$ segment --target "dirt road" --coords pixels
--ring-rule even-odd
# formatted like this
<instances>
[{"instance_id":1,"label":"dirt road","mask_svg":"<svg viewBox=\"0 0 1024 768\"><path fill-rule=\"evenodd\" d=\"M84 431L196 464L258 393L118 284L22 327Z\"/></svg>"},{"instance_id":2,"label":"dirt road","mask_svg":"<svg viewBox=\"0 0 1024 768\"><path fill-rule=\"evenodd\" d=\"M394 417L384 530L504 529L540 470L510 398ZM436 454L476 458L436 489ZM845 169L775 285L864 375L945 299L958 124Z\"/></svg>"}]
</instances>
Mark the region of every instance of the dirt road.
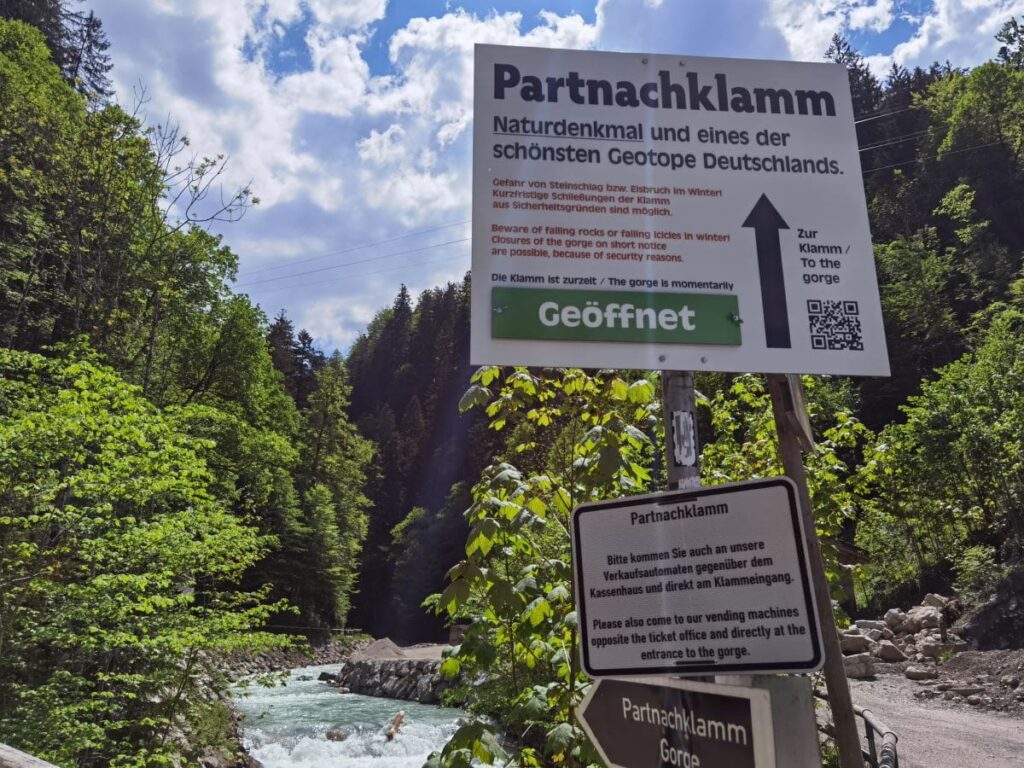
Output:
<instances>
[{"instance_id":1,"label":"dirt road","mask_svg":"<svg viewBox=\"0 0 1024 768\"><path fill-rule=\"evenodd\" d=\"M1024 764L1024 719L997 713L972 710L938 701L922 701L914 698L908 681L892 675L882 675L872 681L850 681L854 702L870 710L897 734L901 768L1022 768Z\"/></svg>"}]
</instances>

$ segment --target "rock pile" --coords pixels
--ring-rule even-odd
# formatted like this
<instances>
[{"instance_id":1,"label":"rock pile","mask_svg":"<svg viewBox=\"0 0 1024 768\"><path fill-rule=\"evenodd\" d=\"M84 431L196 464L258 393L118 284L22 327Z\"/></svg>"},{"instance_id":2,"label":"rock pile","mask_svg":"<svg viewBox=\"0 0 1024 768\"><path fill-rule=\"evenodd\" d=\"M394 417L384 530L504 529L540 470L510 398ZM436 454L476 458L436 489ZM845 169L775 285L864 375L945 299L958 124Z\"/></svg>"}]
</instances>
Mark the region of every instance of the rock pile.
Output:
<instances>
[{"instance_id":1,"label":"rock pile","mask_svg":"<svg viewBox=\"0 0 1024 768\"><path fill-rule=\"evenodd\" d=\"M440 674L441 661L426 659L366 659L352 660L345 664L338 676L337 684L340 689L366 695L417 701L421 703L437 703L441 692L447 683Z\"/></svg>"},{"instance_id":2,"label":"rock pile","mask_svg":"<svg viewBox=\"0 0 1024 768\"><path fill-rule=\"evenodd\" d=\"M905 669L907 678L920 680L938 677L933 665L941 660L968 649L967 643L947 628L960 613L959 602L930 592L921 603L905 612L896 608L889 609L881 620L858 620L840 634L840 641L847 676L854 678L873 677L875 661L884 663L914 662Z\"/></svg>"}]
</instances>

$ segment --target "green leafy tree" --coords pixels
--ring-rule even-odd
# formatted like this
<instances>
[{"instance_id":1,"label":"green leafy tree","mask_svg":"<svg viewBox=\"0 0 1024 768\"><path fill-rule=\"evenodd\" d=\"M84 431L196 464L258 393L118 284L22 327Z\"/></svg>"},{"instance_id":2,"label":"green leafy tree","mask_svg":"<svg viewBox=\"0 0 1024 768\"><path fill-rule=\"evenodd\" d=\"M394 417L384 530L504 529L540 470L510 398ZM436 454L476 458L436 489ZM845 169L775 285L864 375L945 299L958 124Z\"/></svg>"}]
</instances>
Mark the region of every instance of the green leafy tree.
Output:
<instances>
[{"instance_id":1,"label":"green leafy tree","mask_svg":"<svg viewBox=\"0 0 1024 768\"><path fill-rule=\"evenodd\" d=\"M1019 437L1024 426L1024 403L1021 398L1024 369L1024 316L1020 308L1021 283L1017 284L1014 303L994 306L979 319L972 352L941 369L937 379L923 384L921 394L911 397L903 409L904 421L886 426L866 456L862 472L873 502L867 506L865 522L858 530L858 543L872 555L867 570L868 588L877 591L891 584L919 580L932 570L958 561L971 546L999 546L1004 561L1018 559L1024 535L1024 462Z\"/></svg>"},{"instance_id":2,"label":"green leafy tree","mask_svg":"<svg viewBox=\"0 0 1024 768\"><path fill-rule=\"evenodd\" d=\"M466 544L466 558L449 571L449 585L432 603L453 617L471 621L465 640L447 658L442 669L449 674L465 672L470 680L484 672L486 682L473 690L473 706L498 717L522 745L513 760L516 765L561 764L574 767L597 762L596 754L572 715L589 685L579 668L577 615L574 609L569 548L570 512L579 503L649 490L653 455L649 432L655 420L655 385L648 376L631 380L608 373L591 375L577 369L533 373L517 368L503 377L497 368L480 368L462 401L461 408L485 407L493 430L513 429L516 436L506 456L486 469L473 491L473 502L466 514L470 529ZM474 722L460 729L435 761L448 766L468 766L473 757L489 764L503 756L484 722ZM531 454L543 456L541 472L523 472L512 463Z\"/></svg>"},{"instance_id":3,"label":"green leafy tree","mask_svg":"<svg viewBox=\"0 0 1024 768\"><path fill-rule=\"evenodd\" d=\"M169 766L207 745L189 743L211 702L224 693L226 682L211 662L210 652L277 645L275 638L254 631L274 609L262 591L240 592L239 580L273 542L233 514L218 498L210 469L195 450L195 438L184 433L113 372L85 354L55 359L0 349L0 739L65 766Z\"/></svg>"}]
</instances>

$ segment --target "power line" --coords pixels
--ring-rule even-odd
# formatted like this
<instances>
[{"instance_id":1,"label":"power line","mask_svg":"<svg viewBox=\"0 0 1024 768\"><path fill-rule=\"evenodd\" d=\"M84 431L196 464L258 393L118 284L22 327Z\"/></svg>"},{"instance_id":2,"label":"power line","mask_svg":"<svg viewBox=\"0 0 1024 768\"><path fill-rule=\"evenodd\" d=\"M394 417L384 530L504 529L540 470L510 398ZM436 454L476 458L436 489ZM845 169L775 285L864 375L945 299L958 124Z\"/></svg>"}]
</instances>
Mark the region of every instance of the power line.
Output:
<instances>
[{"instance_id":1,"label":"power line","mask_svg":"<svg viewBox=\"0 0 1024 768\"><path fill-rule=\"evenodd\" d=\"M860 152L870 151L869 150L882 148L902 143L908 140L921 137L929 132L927 129L902 136L882 140L859 148Z\"/></svg>"},{"instance_id":2,"label":"power line","mask_svg":"<svg viewBox=\"0 0 1024 768\"><path fill-rule=\"evenodd\" d=\"M873 115L859 119L855 119L855 125L891 116L899 114L917 108L913 106L909 106L901 109L883 113Z\"/></svg>"},{"instance_id":3,"label":"power line","mask_svg":"<svg viewBox=\"0 0 1024 768\"><path fill-rule=\"evenodd\" d=\"M409 269L409 265L403 265L396 266L364 273L353 274L340 278L318 282L317 285L328 285L353 279L358 278L366 277L402 269ZM416 265L417 267L444 263L464 258L463 254L456 256L450 256L430 261L421 262ZM261 296L297 288L301 288L304 284L300 283L294 285L286 286L282 286L267 291L261 292ZM466 242L471 238L465 238L457 242Z\"/></svg>"},{"instance_id":4,"label":"power line","mask_svg":"<svg viewBox=\"0 0 1024 768\"><path fill-rule=\"evenodd\" d=\"M987 143L942 153L934 156L895 163L863 171L862 175L897 167L930 160L940 159L947 156L1002 144L1001 140Z\"/></svg>"},{"instance_id":5,"label":"power line","mask_svg":"<svg viewBox=\"0 0 1024 768\"><path fill-rule=\"evenodd\" d=\"M352 261L306 271L257 280L239 284L239 288L247 287L305 276L334 270L355 265L408 254L420 252L447 245L451 245L468 241L471 238L462 238L433 244L419 248L406 250Z\"/></svg>"},{"instance_id":6,"label":"power line","mask_svg":"<svg viewBox=\"0 0 1024 768\"><path fill-rule=\"evenodd\" d=\"M257 274L271 270L282 269L351 252L438 231L445 229L470 223L471 219L461 221L408 233L383 240L368 242L363 244L329 252L319 255L291 261L285 264L273 265L253 270L247 274L251 275Z\"/></svg>"}]
</instances>

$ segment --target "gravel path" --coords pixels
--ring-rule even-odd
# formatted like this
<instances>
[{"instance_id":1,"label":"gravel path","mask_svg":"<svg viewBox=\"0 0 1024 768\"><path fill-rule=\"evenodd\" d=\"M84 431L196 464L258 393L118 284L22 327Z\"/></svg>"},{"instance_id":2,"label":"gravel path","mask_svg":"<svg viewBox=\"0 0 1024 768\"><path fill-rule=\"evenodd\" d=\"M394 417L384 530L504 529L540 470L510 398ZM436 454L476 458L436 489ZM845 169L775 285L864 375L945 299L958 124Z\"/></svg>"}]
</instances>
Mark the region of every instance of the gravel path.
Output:
<instances>
[{"instance_id":1,"label":"gravel path","mask_svg":"<svg viewBox=\"0 0 1024 768\"><path fill-rule=\"evenodd\" d=\"M855 703L872 711L880 720L897 733L901 768L1022 768L1024 764L1024 719L999 713L973 710L939 701L921 701L912 696L913 688L909 681L895 675L881 675L873 681L850 680L852 695Z\"/></svg>"}]
</instances>

